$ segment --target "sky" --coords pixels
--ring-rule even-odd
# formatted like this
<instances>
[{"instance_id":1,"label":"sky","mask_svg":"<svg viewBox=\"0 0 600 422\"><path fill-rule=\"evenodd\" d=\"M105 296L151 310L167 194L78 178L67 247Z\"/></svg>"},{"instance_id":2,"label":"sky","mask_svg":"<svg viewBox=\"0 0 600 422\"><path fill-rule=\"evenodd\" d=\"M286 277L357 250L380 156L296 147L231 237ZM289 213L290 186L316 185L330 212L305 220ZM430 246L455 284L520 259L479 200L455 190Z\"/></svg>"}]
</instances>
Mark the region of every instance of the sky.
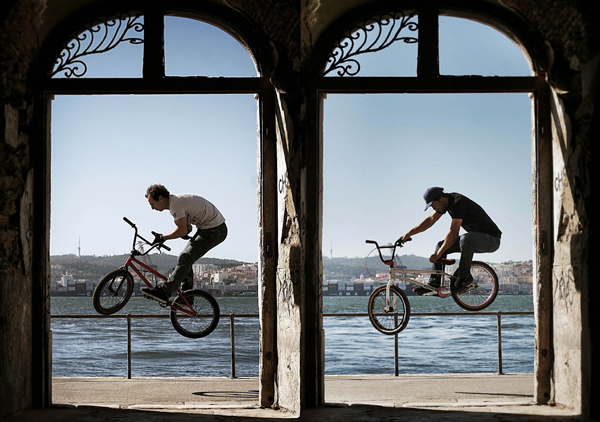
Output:
<instances>
[{"instance_id":1,"label":"sky","mask_svg":"<svg viewBox=\"0 0 600 422\"><path fill-rule=\"evenodd\" d=\"M141 235L151 239L150 230L166 233L175 228L170 213L152 211L144 196L146 187L160 182L173 193L196 193L214 203L225 216L230 231L227 240L206 255L256 263L258 256L257 195L257 104L253 95L195 95L129 96L56 96L52 105L51 255L77 254L80 246L82 255L111 255L128 253L134 232L121 218L126 217L137 224ZM502 245L498 252L475 258L491 262L532 259L531 200L531 101L527 94L401 94L357 95L329 94L324 104L324 159L323 254L331 257L365 257L371 250L366 238L389 244L425 218L423 192L430 186L442 186L446 192L460 192L481 204L503 232ZM205 23L172 17L165 19L166 75L255 76L257 72L247 52L230 35ZM530 75L530 69L519 48L498 31L478 23L452 18L440 19L440 72L447 75ZM361 75L416 76L416 45L401 43L381 52L361 56ZM88 58L88 77L141 77L141 46L120 45L115 50ZM450 227L450 216L444 216L432 229L416 236L400 253L429 256ZM167 242L175 255L186 245L183 239Z\"/></svg>"}]
</instances>

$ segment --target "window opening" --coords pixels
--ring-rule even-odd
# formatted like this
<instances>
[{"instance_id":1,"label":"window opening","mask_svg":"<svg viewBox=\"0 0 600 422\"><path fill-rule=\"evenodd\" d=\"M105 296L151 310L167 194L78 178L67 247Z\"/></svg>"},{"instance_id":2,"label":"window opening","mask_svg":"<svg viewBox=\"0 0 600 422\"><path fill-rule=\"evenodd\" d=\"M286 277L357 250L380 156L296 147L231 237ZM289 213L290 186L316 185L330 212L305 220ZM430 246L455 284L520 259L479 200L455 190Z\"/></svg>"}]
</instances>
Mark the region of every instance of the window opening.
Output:
<instances>
[{"instance_id":1,"label":"window opening","mask_svg":"<svg viewBox=\"0 0 600 422\"><path fill-rule=\"evenodd\" d=\"M466 19L443 16L439 16L439 36L440 74L445 75L471 75L494 76L531 76L531 70L526 58L515 43L506 36L497 30L484 24Z\"/></svg>"},{"instance_id":2,"label":"window opening","mask_svg":"<svg viewBox=\"0 0 600 422\"><path fill-rule=\"evenodd\" d=\"M345 302L346 312L356 305L356 312L365 312L365 301L360 296L368 296L367 279L371 276L363 268L368 251L363 240L373 238L390 243L426 217L422 208L408 207L420 201L426 187L438 185L471 197L491 213L505 234L500 250L493 254L481 255L482 260L498 263L517 260L528 262L532 259L531 200L531 100L511 79L459 78L438 78L440 61L445 60L444 74L530 75L527 60L508 38L496 30L468 20L447 18L451 25L442 27L445 18L439 17L436 10L425 6L415 27L420 33L407 43L419 48L419 77L381 80L377 78L347 78L346 82L333 83L323 78L319 92L328 97L322 102L323 123L323 209L322 243L323 259L323 308L326 313L341 312L327 296L354 296L361 304ZM365 72L363 57L369 57L375 66L385 67L378 57L394 43L382 43L373 49L361 37L361 31L377 39L377 30L366 31L363 24L353 26L336 40L323 61L321 76L382 76L385 71ZM354 329L375 335L362 346L337 343L337 335L328 334L325 355L327 373L348 373L344 361L348 359L339 351L351 348L366 349L381 338L367 320L364 325ZM420 234L419 247L413 241L406 253L424 257L424 266L430 268L428 260L436 244L447 232L448 226ZM516 356L517 363L527 362L529 372L533 367L533 321L527 322L528 338L525 356ZM385 363L373 361L373 366L389 374L393 369L392 364L385 370ZM525 297L526 311L533 308L531 295ZM503 87L507 93L485 94L487 85L492 93ZM504 297L500 297L494 305L502 309ZM454 55L447 45L464 50ZM404 340L410 342L410 332L403 332ZM330 328L326 317L323 322L325 329ZM486 370L496 371L493 363ZM439 373L439 366L428 369ZM352 263L360 262L352 272ZM501 278L507 273L498 271ZM391 92L405 92L397 96ZM510 256L518 250L522 254Z\"/></svg>"},{"instance_id":3,"label":"window opening","mask_svg":"<svg viewBox=\"0 0 600 422\"><path fill-rule=\"evenodd\" d=\"M144 26L143 17L139 14L122 13L100 18L89 23L83 27L71 38L64 44L57 56L51 77L77 78L84 77L125 77L133 75L141 78L142 64L142 50ZM104 53L110 53L108 57Z\"/></svg>"},{"instance_id":4,"label":"window opening","mask_svg":"<svg viewBox=\"0 0 600 422\"><path fill-rule=\"evenodd\" d=\"M417 37L418 23L414 12L407 13L401 11L382 14L363 20L344 33L330 50L322 76L356 76L364 67L369 75L376 73L383 73L387 76L399 76L398 72L416 74L416 47L411 49L399 49L397 42L401 41L405 44L415 44L419 41ZM378 54L377 62L367 59L366 53L377 53L383 51L394 45L393 49L384 54Z\"/></svg>"},{"instance_id":5,"label":"window opening","mask_svg":"<svg viewBox=\"0 0 600 422\"><path fill-rule=\"evenodd\" d=\"M371 248L363 241L370 239L391 242L423 220L428 213L423 212L422 195L427 187L440 185L448 191L460 192L481 204L503 230L502 245L494 254L477 254L477 259L496 264L504 293L518 287L503 263L532 260L531 202L531 101L526 93L513 94L387 94L371 95L329 94L324 102L323 181L323 305L325 313L366 312L366 299L379 282L377 272L385 274L385 267L369 267L375 278L365 271L365 259ZM360 341L350 344L338 328L340 322L335 318L323 318L326 334L325 366L327 375L355 372L357 350L364 351L379 343L383 352L371 357L369 365L361 365L360 373L393 373L393 347L383 349L389 339L377 332L367 319L352 318L347 321L354 331L363 333ZM431 326L431 319L413 318L402 334L400 373L420 373L459 372L465 369L449 361L446 368L430 364L423 357L427 347L435 350L444 346L434 338L444 338L442 330L463 326L465 322L457 316ZM514 328L503 333L504 367L519 372L533 372L533 317L515 317ZM449 227L449 219L446 215L431 229L415 237L412 242L398 252L403 265L430 267L428 260L437 242L443 239ZM497 362L488 358L495 352L495 320L481 321L480 334L491 340L481 343L479 356L488 357L474 362L473 370L480 372L496 372ZM457 307L451 299L409 297L413 311L450 312ZM533 310L532 295L501 295L488 310ZM432 342L423 343L423 331L431 334ZM413 339L411 333L419 332L419 339ZM460 353L462 346L457 343L455 352ZM379 259L374 257L372 264L377 265Z\"/></svg>"},{"instance_id":6,"label":"window opening","mask_svg":"<svg viewBox=\"0 0 600 422\"><path fill-rule=\"evenodd\" d=\"M247 307L237 313L257 313L257 278L251 275L257 273L258 245L256 210L257 180L257 98L254 93L237 94L224 90L214 95L80 95L90 84L70 84L67 80L53 99L51 115L52 146L51 256L71 254L112 261L107 257L127 253L131 245L131 230L121 219L126 215L146 234L153 230L165 233L173 229L173 222L165 215L151 210L143 196L149 183L162 183L174 193L197 193L212 201L223 212L229 227L228 239L207 255L214 258L252 264L235 273L222 290L239 290ZM84 77L106 76L89 61L95 59L100 68L109 69L122 67L121 56L111 54L128 46L139 47L140 54L136 58L141 72L144 45L148 49L151 40L144 41L144 29L150 31L150 18L145 23L142 15L100 20L81 31L66 44L53 71L54 78L74 79ZM106 367L113 367L115 376L124 376L125 360L97 366L72 365L73 346L80 356L97 356L97 350L85 348L86 335L83 342L74 346L67 337L60 351L57 342L74 331L72 321L51 321L55 331L53 361L55 374L78 370L82 376L104 375ZM229 337L228 324L221 324L212 335L204 353L212 361L210 367L200 368L191 360L184 375L194 371L201 376L229 376L230 361L211 345L213 340L220 344ZM238 346L244 349L239 359L248 362L243 368L239 363L236 371L243 376L257 376L258 336L258 321L244 322L240 324ZM247 51L238 45L230 51L229 68L245 63L242 73L256 72ZM106 320L104 331L117 330L119 340L110 344L109 359L126 349L124 327ZM135 296L122 311L140 312L138 306L151 306L146 311L160 313L163 309ZM169 38L169 52L184 58L186 53L175 51L186 46L190 39L177 35ZM164 329L167 340L176 335L164 319L149 322L154 333ZM84 277L95 283L109 269L123 264L109 261L105 267L97 266L98 274ZM61 307L60 313L95 313L87 301L81 308L67 310ZM185 241L174 241L170 254L177 255L185 245ZM196 78L181 78L179 87L195 86ZM145 370L133 354L133 375ZM179 61L172 64L173 74L186 74ZM133 333L134 341L146 341L141 328ZM164 376L176 373L176 366L164 368ZM126 85L118 85L116 91L131 94ZM52 282L60 280L60 274L53 267ZM171 30L174 22L187 23L184 19L168 20ZM192 348L183 337L179 346ZM53 296L51 309L59 302ZM165 264L167 273L174 265ZM74 279L85 278L78 274L73 274ZM242 278L246 281L236 284L236 280ZM226 302L220 309L229 309ZM74 95L63 95L66 90ZM146 345L143 349L156 349Z\"/></svg>"},{"instance_id":7,"label":"window opening","mask_svg":"<svg viewBox=\"0 0 600 422\"><path fill-rule=\"evenodd\" d=\"M257 291L256 266L245 266L246 274L234 269L242 263L255 264L258 258L258 242L256 226L256 100L253 94L240 95L82 96L57 95L53 101L52 126L52 162L51 243L52 285L57 287L62 271L69 270L78 288L84 289L84 297L58 296L51 290L51 304L54 314L95 314L87 291L107 273L124 264L124 255L131 249L132 229L121 219L126 216L138 225L141 234L150 240L150 230L166 233L174 229L173 220L166 210L162 213L151 210L144 197L147 186L153 183L162 183L173 193L196 193L213 202L225 216L229 229L228 239L205 256L202 280L209 281L217 266L222 266L221 283L202 288L219 290L214 294L223 309L238 313L257 312ZM78 320L53 319L53 374L60 376L126 376L126 328L122 320ZM163 376L229 376L231 368L228 354L214 348L214 344L228 344L229 326L226 321L219 324L203 348L203 355L212 364L199 367L192 357L198 343L179 336L165 318L134 321L133 336L134 353L132 357L133 376L151 376L143 362L150 350L157 358L166 362L161 368ZM245 322L236 321L236 343L241 351L236 372L241 376L258 376L258 320ZM187 242L182 239L167 242L173 250L162 256L152 255L152 263L168 274L174 265L175 259ZM157 304L135 295L119 313L165 313ZM169 344L176 337L179 348L191 358L185 364L180 360L168 362ZM240 299L219 294L226 289L232 293L238 288ZM152 339L143 334L149 330L153 332ZM63 258L60 262L54 261L55 256ZM225 274L232 276L224 282Z\"/></svg>"},{"instance_id":8,"label":"window opening","mask_svg":"<svg viewBox=\"0 0 600 422\"><path fill-rule=\"evenodd\" d=\"M170 76L194 76L198 75L220 77L251 77L257 75L257 71L249 55L242 45L233 37L221 29L207 23L193 19L169 16L165 16L165 75Z\"/></svg>"}]
</instances>

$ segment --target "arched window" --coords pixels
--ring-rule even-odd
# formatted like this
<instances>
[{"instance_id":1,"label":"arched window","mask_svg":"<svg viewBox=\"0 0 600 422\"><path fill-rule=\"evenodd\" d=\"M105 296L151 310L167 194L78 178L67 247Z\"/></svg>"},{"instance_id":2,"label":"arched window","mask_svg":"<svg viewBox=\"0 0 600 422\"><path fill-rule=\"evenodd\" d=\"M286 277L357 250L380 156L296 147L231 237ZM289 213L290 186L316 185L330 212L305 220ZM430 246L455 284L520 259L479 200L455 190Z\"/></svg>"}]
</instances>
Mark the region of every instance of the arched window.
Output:
<instances>
[{"instance_id":1,"label":"arched window","mask_svg":"<svg viewBox=\"0 0 600 422\"><path fill-rule=\"evenodd\" d=\"M122 216L140 211L151 218L153 213L144 202L143 195L146 185L170 179L173 192L212 192L205 195L225 213L229 213L228 225L245 225L231 230L228 241L231 253L250 254L239 261L258 262L261 267L258 283L274 279L274 257L260 252L266 249L273 250L270 224L276 224L275 173L263 168L276 169L273 119L268 111L273 109L272 86L269 81L271 59L250 25L230 9L205 4L195 12L157 9L148 4L148 9L107 14L92 10L87 20L79 16L57 28L45 44L40 63L44 63L44 70L38 81L43 98L40 105L48 130L41 137L45 141L37 153L50 162L50 148L55 148L53 160L70 148L81 152L81 159L52 166L52 175L73 184L68 193L54 185L46 211L53 207L52 230L74 211L79 215L70 222L85 220L84 225L102 227L103 235L82 239L82 254L93 241L109 236L116 246L106 254L127 252L116 245L130 245L131 239L122 226ZM81 204L91 198L105 198L107 206L91 215L81 215ZM266 377L264 381L266 406L272 404L273 381ZM111 228L99 223L98 219L119 214ZM67 206L64 200L70 194L75 200L79 197L80 207ZM251 217L245 221L235 217L233 213L244 209ZM99 117L95 126L83 124L91 113ZM198 130L192 134L182 132L182 127L192 124ZM60 145L59 136L71 136L72 143ZM245 177L237 177L235 173L243 167L249 169ZM250 232L250 238L235 238L245 231ZM235 106L243 108L244 116L237 115ZM101 165L106 156L113 156L109 163ZM165 103L171 103L169 113L163 110ZM244 142L243 148L236 148L233 142ZM86 139L94 139L93 144L86 147ZM51 180L48 166L45 180ZM113 201L120 204L117 208L108 204ZM60 125L54 123L62 112ZM256 220L260 221L257 240ZM146 131L151 127L155 127L153 134ZM157 230L149 225L144 230ZM259 199L257 220L257 190Z\"/></svg>"},{"instance_id":2,"label":"arched window","mask_svg":"<svg viewBox=\"0 0 600 422\"><path fill-rule=\"evenodd\" d=\"M51 74L52 78L143 78L144 46L145 32L144 17L140 11L107 16L90 22L76 31L63 45L57 55ZM164 16L164 63L166 76L251 77L256 75L257 71L250 57L240 43L224 31L208 23L193 19L174 16Z\"/></svg>"},{"instance_id":3,"label":"arched window","mask_svg":"<svg viewBox=\"0 0 600 422\"><path fill-rule=\"evenodd\" d=\"M409 5L400 10L363 9L351 11L320 34L314 53L311 69L315 77L314 119L319 125L315 132L320 141L309 151L321 165L317 185L322 196L321 209L313 212L322 216L322 256L349 256L366 256L348 245L364 245L364 239L374 238L391 243L425 217L420 208L420 218L407 204L420 203L425 188L437 185L456 190L469 186L475 200L489 189L495 192L486 199L498 219L502 219L509 236L502 236L508 252L514 237L524 232L526 253L537 250L544 241L542 234L551 228L548 219L531 219L532 197L535 216L548 204L541 192L551 192L551 178L545 166L537 161L540 156L549 157L549 119L546 81L537 72L538 47L521 24L492 6L484 6L479 10L439 9L433 3ZM442 229L433 239L420 239L424 246L416 254L428 257L446 232ZM551 279L551 268L539 254L532 258L543 276ZM514 223L515 211L501 204L502 199L514 202L518 195L518 223ZM537 379L547 386L548 368L542 368ZM514 119L504 106L515 107L519 122ZM460 147L465 137L478 137L477 141ZM519 154L510 154L516 137L519 141ZM519 192L517 196L509 180L514 181L518 176Z\"/></svg>"}]
</instances>

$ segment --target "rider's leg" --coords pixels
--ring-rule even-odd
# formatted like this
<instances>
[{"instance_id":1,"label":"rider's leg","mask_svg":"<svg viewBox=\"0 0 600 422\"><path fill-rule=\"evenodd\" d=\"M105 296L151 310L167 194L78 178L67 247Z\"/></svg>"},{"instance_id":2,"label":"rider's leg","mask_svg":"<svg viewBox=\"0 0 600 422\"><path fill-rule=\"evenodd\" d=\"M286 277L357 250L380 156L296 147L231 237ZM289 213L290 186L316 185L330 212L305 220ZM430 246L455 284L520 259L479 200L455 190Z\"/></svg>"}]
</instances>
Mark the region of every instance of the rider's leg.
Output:
<instances>
[{"instance_id":1,"label":"rider's leg","mask_svg":"<svg viewBox=\"0 0 600 422\"><path fill-rule=\"evenodd\" d=\"M193 270L191 267L190 270L185 278L183 283L181 286L181 290L184 291L189 290L193 288L193 276L194 278Z\"/></svg>"},{"instance_id":2,"label":"rider's leg","mask_svg":"<svg viewBox=\"0 0 600 422\"><path fill-rule=\"evenodd\" d=\"M431 274L429 280L427 284L432 287L437 288L441 286L441 274ZM449 253L460 252L459 242L457 240L443 255L444 259ZM430 294L431 291L423 287L418 287L413 290L417 295ZM442 270L442 264L438 262L433 263L432 270L436 270L438 271ZM443 244L445 242L443 241L438 242L435 249L435 253L437 253Z\"/></svg>"},{"instance_id":3,"label":"rider's leg","mask_svg":"<svg viewBox=\"0 0 600 422\"><path fill-rule=\"evenodd\" d=\"M180 285L192 270L192 264L197 260L218 244L224 241L227 235L227 228L224 222L222 225L212 229L198 230L194 236L188 243L179 256L177 265L163 285L156 288L148 289L149 288L142 289L142 293L146 296L155 299L162 303L167 303L172 293L175 292Z\"/></svg>"},{"instance_id":4,"label":"rider's leg","mask_svg":"<svg viewBox=\"0 0 600 422\"><path fill-rule=\"evenodd\" d=\"M461 253L459 265L456 275L459 278L466 278L470 276L470 269L474 253L490 253L496 251L500 245L500 238L489 235L490 234L475 232L469 232L459 237L460 251Z\"/></svg>"},{"instance_id":5,"label":"rider's leg","mask_svg":"<svg viewBox=\"0 0 600 422\"><path fill-rule=\"evenodd\" d=\"M448 249L443 254L442 258L446 258L448 254L460 252L460 246L458 238L453 245ZM441 283L441 276L433 273L430 277L429 284L434 286L439 287ZM439 261L433 264L433 270L442 270L442 265ZM436 255L443 244L445 242L442 239L436 246L435 251Z\"/></svg>"},{"instance_id":6,"label":"rider's leg","mask_svg":"<svg viewBox=\"0 0 600 422\"><path fill-rule=\"evenodd\" d=\"M224 222L222 225L211 229L199 230L189 242L179 256L177 265L162 287L171 294L176 291L185 278L189 273L194 263L200 258L205 255L208 251L224 241L227 235L227 228Z\"/></svg>"}]
</instances>

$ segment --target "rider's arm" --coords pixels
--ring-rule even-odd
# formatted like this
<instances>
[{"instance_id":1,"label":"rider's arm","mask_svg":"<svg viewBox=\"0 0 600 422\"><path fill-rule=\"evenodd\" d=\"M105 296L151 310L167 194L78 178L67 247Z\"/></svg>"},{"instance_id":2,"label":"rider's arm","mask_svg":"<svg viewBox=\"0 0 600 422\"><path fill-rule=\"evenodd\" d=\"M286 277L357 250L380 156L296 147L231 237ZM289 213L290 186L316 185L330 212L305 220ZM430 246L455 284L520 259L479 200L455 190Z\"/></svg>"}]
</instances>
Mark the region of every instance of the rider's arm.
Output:
<instances>
[{"instance_id":1,"label":"rider's arm","mask_svg":"<svg viewBox=\"0 0 600 422\"><path fill-rule=\"evenodd\" d=\"M452 219L450 229L446 236L442 245L439 249L436 254L435 254L430 257L430 261L434 262L440 259L445 251L451 247L457 239L462 222L462 219Z\"/></svg>"},{"instance_id":2,"label":"rider's arm","mask_svg":"<svg viewBox=\"0 0 600 422\"><path fill-rule=\"evenodd\" d=\"M435 211L427 217L418 225L412 229L403 236L403 239L408 240L414 235L425 231L435 224L440 218L443 214L439 213Z\"/></svg>"},{"instance_id":3,"label":"rider's arm","mask_svg":"<svg viewBox=\"0 0 600 422\"><path fill-rule=\"evenodd\" d=\"M176 239L186 235L191 231L191 226L188 226L186 217L182 217L182 218L175 220L176 229L172 232L168 234L163 235L163 240L167 240Z\"/></svg>"}]
</instances>

